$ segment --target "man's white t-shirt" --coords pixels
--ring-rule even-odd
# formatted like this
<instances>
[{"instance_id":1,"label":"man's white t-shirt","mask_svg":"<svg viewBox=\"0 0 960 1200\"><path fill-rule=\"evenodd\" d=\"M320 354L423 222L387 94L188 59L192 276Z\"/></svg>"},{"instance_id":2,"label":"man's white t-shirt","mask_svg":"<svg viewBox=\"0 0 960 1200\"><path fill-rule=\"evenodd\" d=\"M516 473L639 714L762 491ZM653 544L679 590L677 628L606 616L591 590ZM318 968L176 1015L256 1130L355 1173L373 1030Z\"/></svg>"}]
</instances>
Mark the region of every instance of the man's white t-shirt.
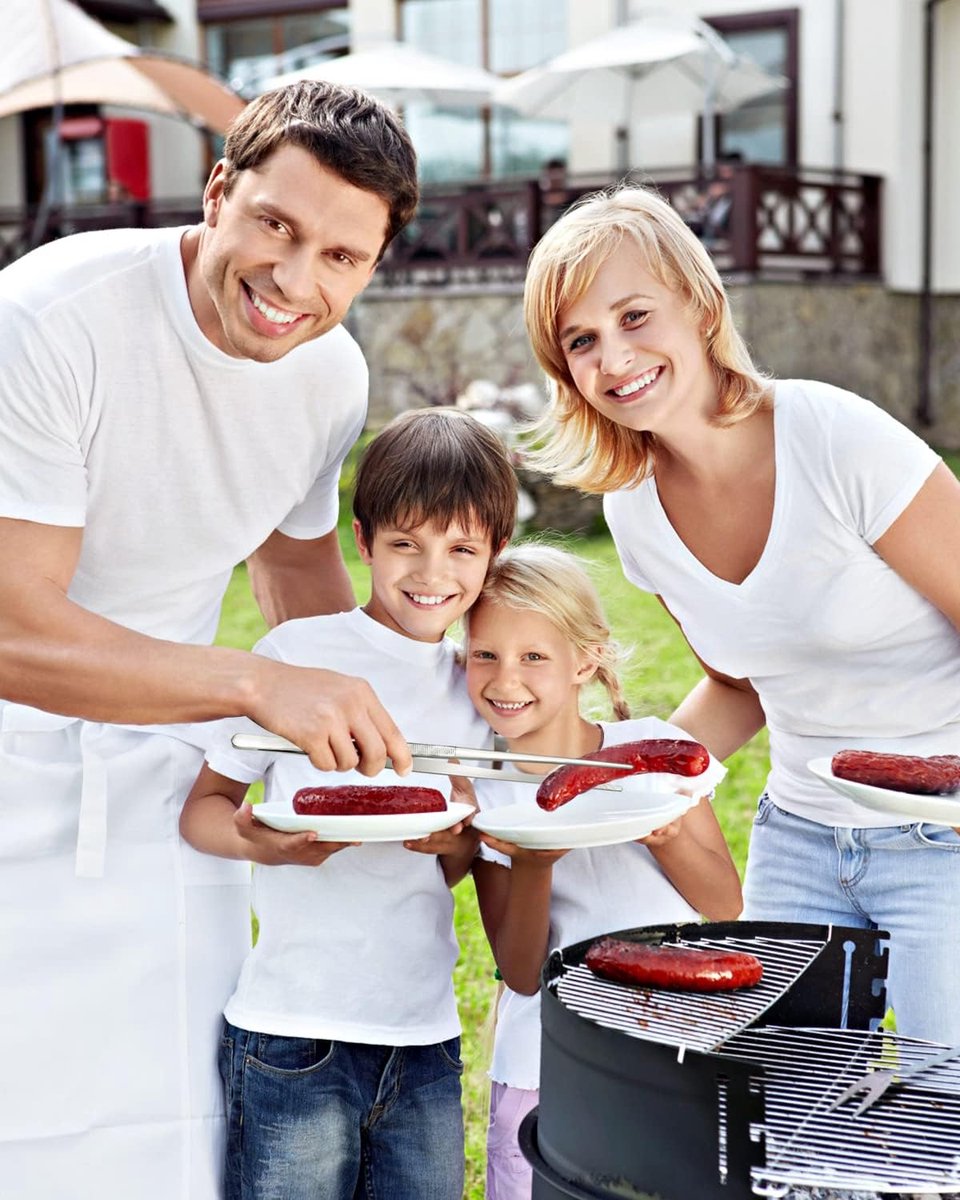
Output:
<instances>
[{"instance_id":1,"label":"man's white t-shirt","mask_svg":"<svg viewBox=\"0 0 960 1200\"><path fill-rule=\"evenodd\" d=\"M0 407L4 414L4 451L0 458L0 516L84 529L81 555L68 593L79 605L137 631L182 642L209 643L215 634L222 597L232 569L278 528L295 539L323 536L336 525L340 465L364 425L368 374L360 349L341 326L268 364L228 356L206 340L191 311L179 248L185 229L136 230L86 233L50 243L0 273Z\"/></svg>"},{"instance_id":2,"label":"man's white t-shirt","mask_svg":"<svg viewBox=\"0 0 960 1200\"><path fill-rule=\"evenodd\" d=\"M567 946L597 935L634 927L699 920L699 915L671 884L648 849L635 841L616 845L572 850L553 865L551 894L549 949ZM491 1074L493 1080L515 1088L534 1089L539 1087L540 1043L540 996L524 996L505 987L499 1002ZM655 717L601 724L604 747L649 738L690 738L682 730ZM521 803L535 804L535 789L529 784L477 780L475 785L480 811ZM481 857L509 868L509 859L481 844Z\"/></svg>"},{"instance_id":3,"label":"man's white t-shirt","mask_svg":"<svg viewBox=\"0 0 960 1200\"><path fill-rule=\"evenodd\" d=\"M824 825L863 827L911 823L909 814L881 813L839 795L809 772L807 762L848 748L928 755L960 752L960 634L949 620L887 565L872 547L910 503L940 460L922 440L872 403L834 387L809 381L779 381L775 388L776 493L772 525L760 561L740 585L715 576L685 547L660 504L654 479L605 497L604 511L627 578L643 589L660 595L698 656L719 673L751 681L762 704L770 734L771 768L766 789L780 808Z\"/></svg>"},{"instance_id":4,"label":"man's white t-shirt","mask_svg":"<svg viewBox=\"0 0 960 1200\"><path fill-rule=\"evenodd\" d=\"M318 867L254 866L254 906L260 925L259 939L244 964L236 990L225 1008L226 1018L237 1027L279 1035L386 1045L426 1045L445 1040L460 1033L452 977L458 950L453 924L454 901L437 857L406 850L401 843L369 843L339 851ZM288 663L347 672L368 680L407 740L467 746L489 746L491 733L472 707L453 642L423 643L394 632L356 609L349 613L286 622L269 633L257 646L258 652ZM370 779L355 773L320 773L301 755L238 751L229 744L233 733L258 729L247 719L228 719L212 726L206 760L217 773L245 783L265 778L265 800L290 804L298 788L353 783L384 784L392 777ZM450 782L442 776L413 774L392 780L399 785L434 787L449 798Z\"/></svg>"}]
</instances>

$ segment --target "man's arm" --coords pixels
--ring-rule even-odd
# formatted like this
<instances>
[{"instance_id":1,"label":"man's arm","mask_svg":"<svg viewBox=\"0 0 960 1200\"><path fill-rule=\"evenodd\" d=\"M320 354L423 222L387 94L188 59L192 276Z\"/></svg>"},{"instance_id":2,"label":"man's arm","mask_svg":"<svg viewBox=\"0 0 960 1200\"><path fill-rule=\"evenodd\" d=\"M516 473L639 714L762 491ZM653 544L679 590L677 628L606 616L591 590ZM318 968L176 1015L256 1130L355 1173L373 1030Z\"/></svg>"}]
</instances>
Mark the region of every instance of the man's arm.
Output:
<instances>
[{"instance_id":1,"label":"man's arm","mask_svg":"<svg viewBox=\"0 0 960 1200\"><path fill-rule=\"evenodd\" d=\"M0 518L0 696L18 703L92 720L137 724L197 721L242 714L303 747L320 770L359 768L366 775L381 770L388 755L401 770L409 768L409 752L396 726L365 681L327 671L289 666L261 656L226 648L185 645L144 636L90 612L70 600L66 594L80 554L82 529Z\"/></svg>"},{"instance_id":2,"label":"man's arm","mask_svg":"<svg viewBox=\"0 0 960 1200\"><path fill-rule=\"evenodd\" d=\"M357 604L351 582L343 559L337 529L322 537L306 540L294 539L276 530L248 559L247 563L251 587L263 616L271 627L294 618L348 611Z\"/></svg>"}]
</instances>

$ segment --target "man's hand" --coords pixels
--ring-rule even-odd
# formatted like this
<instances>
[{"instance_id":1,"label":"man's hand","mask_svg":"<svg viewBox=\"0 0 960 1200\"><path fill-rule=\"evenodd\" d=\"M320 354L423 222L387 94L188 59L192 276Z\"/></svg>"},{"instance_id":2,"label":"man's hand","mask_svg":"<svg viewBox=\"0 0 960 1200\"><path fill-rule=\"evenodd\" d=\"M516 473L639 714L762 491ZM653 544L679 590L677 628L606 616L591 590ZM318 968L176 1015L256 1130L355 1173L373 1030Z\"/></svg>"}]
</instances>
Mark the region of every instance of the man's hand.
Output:
<instances>
[{"instance_id":1,"label":"man's hand","mask_svg":"<svg viewBox=\"0 0 960 1200\"><path fill-rule=\"evenodd\" d=\"M383 770L388 757L399 774L408 774L412 763L409 748L396 725L366 681L327 670L296 667L263 658L258 661L257 696L249 715L264 728L288 738L307 752L313 765L321 771L342 771L357 769L362 775L371 776Z\"/></svg>"},{"instance_id":2,"label":"man's hand","mask_svg":"<svg viewBox=\"0 0 960 1200\"><path fill-rule=\"evenodd\" d=\"M256 820L253 809L249 803L244 803L237 809L234 824L235 831L249 849L248 860L263 865L295 865L313 867L321 865L332 855L350 846L360 845L355 842L321 842L315 832L284 833L274 830Z\"/></svg>"}]
</instances>

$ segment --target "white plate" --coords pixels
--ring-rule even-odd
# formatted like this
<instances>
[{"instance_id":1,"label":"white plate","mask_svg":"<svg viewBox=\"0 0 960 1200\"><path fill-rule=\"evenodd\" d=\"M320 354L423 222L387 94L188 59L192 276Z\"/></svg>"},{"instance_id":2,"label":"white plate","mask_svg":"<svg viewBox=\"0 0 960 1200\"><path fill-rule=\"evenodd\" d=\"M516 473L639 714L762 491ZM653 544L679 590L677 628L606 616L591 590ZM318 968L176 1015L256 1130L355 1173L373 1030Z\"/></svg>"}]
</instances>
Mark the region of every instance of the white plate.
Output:
<instances>
[{"instance_id":1,"label":"white plate","mask_svg":"<svg viewBox=\"0 0 960 1200\"><path fill-rule=\"evenodd\" d=\"M276 830L283 832L315 831L325 841L362 842L391 842L424 837L452 826L474 811L471 805L459 802L449 802L446 810L426 813L355 816L324 815L316 816L295 813L289 804L282 802L265 802L253 806L253 814L261 822Z\"/></svg>"},{"instance_id":2,"label":"white plate","mask_svg":"<svg viewBox=\"0 0 960 1200\"><path fill-rule=\"evenodd\" d=\"M831 770L831 757L822 757L810 760L807 765L811 772L838 792L876 811L897 816L905 816L915 821L954 826L960 826L960 792L949 794L918 794L883 788L836 777Z\"/></svg>"},{"instance_id":3,"label":"white plate","mask_svg":"<svg viewBox=\"0 0 960 1200\"><path fill-rule=\"evenodd\" d=\"M476 829L525 848L540 849L567 849L595 847L636 840L671 822L698 803L698 798L662 791L651 791L641 797L635 789L618 801L616 794L594 790L583 793L551 813L538 807L532 792L529 801L486 810L478 814L473 823Z\"/></svg>"}]
</instances>

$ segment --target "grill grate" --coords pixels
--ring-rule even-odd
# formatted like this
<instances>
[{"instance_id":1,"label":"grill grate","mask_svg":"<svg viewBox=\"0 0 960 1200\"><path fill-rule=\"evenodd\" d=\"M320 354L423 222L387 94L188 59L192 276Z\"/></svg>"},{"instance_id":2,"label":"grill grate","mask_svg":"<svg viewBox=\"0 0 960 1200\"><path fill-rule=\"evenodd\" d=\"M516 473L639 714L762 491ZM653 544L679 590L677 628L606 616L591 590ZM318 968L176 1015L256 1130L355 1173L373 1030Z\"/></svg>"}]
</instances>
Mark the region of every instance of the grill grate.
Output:
<instances>
[{"instance_id":1,"label":"grill grate","mask_svg":"<svg viewBox=\"0 0 960 1200\"><path fill-rule=\"evenodd\" d=\"M936 1052L941 1046L884 1032L785 1028L773 1026L739 1032L723 1045L722 1054L758 1062L764 1067L765 1117L751 1132L766 1137L766 1166L751 1168L751 1184L756 1195L782 1196L793 1186L892 1192L952 1192L960 1188L960 1062L944 1063L892 1089L860 1116L855 1116L855 1102L828 1112L829 1106L844 1089L871 1069L905 1066Z\"/></svg>"},{"instance_id":2,"label":"grill grate","mask_svg":"<svg viewBox=\"0 0 960 1200\"><path fill-rule=\"evenodd\" d=\"M625 985L599 978L583 965L567 967L553 984L560 1000L573 1011L595 1023L639 1039L705 1051L713 1050L751 1023L779 999L824 949L824 941L730 937L670 943L694 950L711 949L743 951L757 956L764 966L763 978L757 986L737 992L703 993L676 992Z\"/></svg>"}]
</instances>

